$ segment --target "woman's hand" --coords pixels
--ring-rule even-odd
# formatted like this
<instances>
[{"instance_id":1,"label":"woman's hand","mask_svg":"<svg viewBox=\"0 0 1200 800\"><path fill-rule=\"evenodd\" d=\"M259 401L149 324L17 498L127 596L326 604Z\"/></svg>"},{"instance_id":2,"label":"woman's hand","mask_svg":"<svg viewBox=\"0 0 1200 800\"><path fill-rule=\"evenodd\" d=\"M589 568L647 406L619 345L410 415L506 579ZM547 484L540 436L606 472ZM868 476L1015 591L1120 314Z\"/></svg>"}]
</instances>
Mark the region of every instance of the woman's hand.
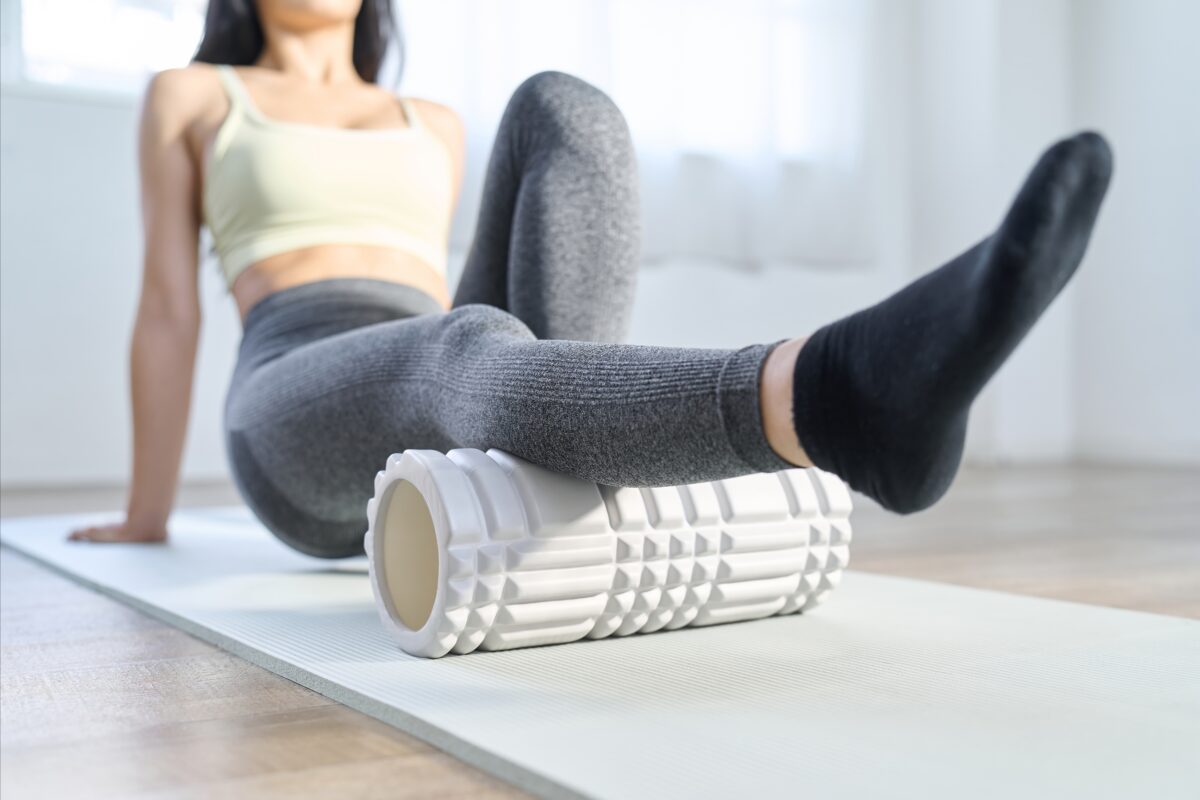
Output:
<instances>
[{"instance_id":1,"label":"woman's hand","mask_svg":"<svg viewBox=\"0 0 1200 800\"><path fill-rule=\"evenodd\" d=\"M73 530L68 537L68 541L82 541L100 543L161 543L167 541L167 530L164 524L143 525L126 518L123 522L89 526Z\"/></svg>"}]
</instances>

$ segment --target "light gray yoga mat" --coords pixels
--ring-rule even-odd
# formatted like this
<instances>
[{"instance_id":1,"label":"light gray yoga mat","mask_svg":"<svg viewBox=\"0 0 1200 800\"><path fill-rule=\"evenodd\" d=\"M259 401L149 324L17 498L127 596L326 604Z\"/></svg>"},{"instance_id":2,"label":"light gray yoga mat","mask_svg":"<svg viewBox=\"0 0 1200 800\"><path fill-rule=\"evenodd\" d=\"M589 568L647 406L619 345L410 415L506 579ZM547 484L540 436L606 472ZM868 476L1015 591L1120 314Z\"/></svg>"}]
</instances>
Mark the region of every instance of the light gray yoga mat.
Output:
<instances>
[{"instance_id":1,"label":"light gray yoga mat","mask_svg":"<svg viewBox=\"0 0 1200 800\"><path fill-rule=\"evenodd\" d=\"M329 563L294 554L276 542L242 508L176 512L170 546L73 545L62 541L67 529L101 515L38 517L0 521L0 537L6 545L301 684L421 737L507 780L544 795L615 798L782 797L1062 798L1196 798L1200 793L1200 622L851 572L825 605L806 615L550 647L429 660L405 656L385 635L372 604L364 562Z\"/></svg>"}]
</instances>

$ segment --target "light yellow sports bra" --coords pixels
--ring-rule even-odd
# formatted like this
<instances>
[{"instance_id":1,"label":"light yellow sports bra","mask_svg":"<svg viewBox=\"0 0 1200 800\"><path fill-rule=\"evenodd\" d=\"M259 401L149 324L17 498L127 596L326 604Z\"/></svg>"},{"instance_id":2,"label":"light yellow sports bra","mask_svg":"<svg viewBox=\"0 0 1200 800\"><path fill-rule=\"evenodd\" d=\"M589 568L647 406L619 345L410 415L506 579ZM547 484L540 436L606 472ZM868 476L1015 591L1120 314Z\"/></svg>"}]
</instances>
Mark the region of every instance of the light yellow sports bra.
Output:
<instances>
[{"instance_id":1,"label":"light yellow sports bra","mask_svg":"<svg viewBox=\"0 0 1200 800\"><path fill-rule=\"evenodd\" d=\"M206 167L203 212L228 286L246 267L268 256L320 244L364 244L394 247L414 255L445 275L450 221L453 209L453 166L449 152L439 138L422 124L408 100L399 99L408 124L405 128L348 129L274 120L259 112L232 66L216 66L230 103L230 111L217 132Z\"/></svg>"}]
</instances>

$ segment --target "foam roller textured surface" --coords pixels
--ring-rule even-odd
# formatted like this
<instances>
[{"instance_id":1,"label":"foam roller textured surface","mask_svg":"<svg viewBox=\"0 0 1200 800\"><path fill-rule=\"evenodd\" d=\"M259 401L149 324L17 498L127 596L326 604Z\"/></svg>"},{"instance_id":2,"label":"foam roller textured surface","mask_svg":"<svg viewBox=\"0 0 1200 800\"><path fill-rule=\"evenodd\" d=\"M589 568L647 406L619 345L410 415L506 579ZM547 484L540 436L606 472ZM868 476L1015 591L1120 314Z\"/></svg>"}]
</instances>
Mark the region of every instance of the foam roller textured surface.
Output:
<instances>
[{"instance_id":1,"label":"foam roller textured surface","mask_svg":"<svg viewBox=\"0 0 1200 800\"><path fill-rule=\"evenodd\" d=\"M375 495L368 505L367 555L380 619L407 653L429 657L576 641L738 621L805 611L819 604L838 583L849 560L851 498L842 481L818 469L798 469L674 487L614 488L554 473L502 452L461 449L446 453L416 449L392 456L376 478ZM408 481L427 503L436 534L439 560L436 598L426 623L415 631L398 619L383 555L387 541L398 534L388 513L397 485Z\"/></svg>"}]
</instances>

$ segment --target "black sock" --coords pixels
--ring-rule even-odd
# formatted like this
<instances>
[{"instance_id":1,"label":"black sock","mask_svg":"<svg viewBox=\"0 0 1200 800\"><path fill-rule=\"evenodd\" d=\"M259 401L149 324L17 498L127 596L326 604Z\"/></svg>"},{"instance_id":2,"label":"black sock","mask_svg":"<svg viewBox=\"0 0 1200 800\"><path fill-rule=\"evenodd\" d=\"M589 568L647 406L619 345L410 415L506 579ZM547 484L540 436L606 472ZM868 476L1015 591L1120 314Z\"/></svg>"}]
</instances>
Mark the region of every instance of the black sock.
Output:
<instances>
[{"instance_id":1,"label":"black sock","mask_svg":"<svg viewBox=\"0 0 1200 800\"><path fill-rule=\"evenodd\" d=\"M801 349L794 372L793 419L801 444L814 464L837 475L890 510L906 513L926 508L943 495L958 470L971 402L1070 278L1080 262L1111 173L1111 153L1102 136L1086 132L1056 144L1043 155L1024 184L998 231L971 249L878 304L817 330Z\"/></svg>"}]
</instances>

